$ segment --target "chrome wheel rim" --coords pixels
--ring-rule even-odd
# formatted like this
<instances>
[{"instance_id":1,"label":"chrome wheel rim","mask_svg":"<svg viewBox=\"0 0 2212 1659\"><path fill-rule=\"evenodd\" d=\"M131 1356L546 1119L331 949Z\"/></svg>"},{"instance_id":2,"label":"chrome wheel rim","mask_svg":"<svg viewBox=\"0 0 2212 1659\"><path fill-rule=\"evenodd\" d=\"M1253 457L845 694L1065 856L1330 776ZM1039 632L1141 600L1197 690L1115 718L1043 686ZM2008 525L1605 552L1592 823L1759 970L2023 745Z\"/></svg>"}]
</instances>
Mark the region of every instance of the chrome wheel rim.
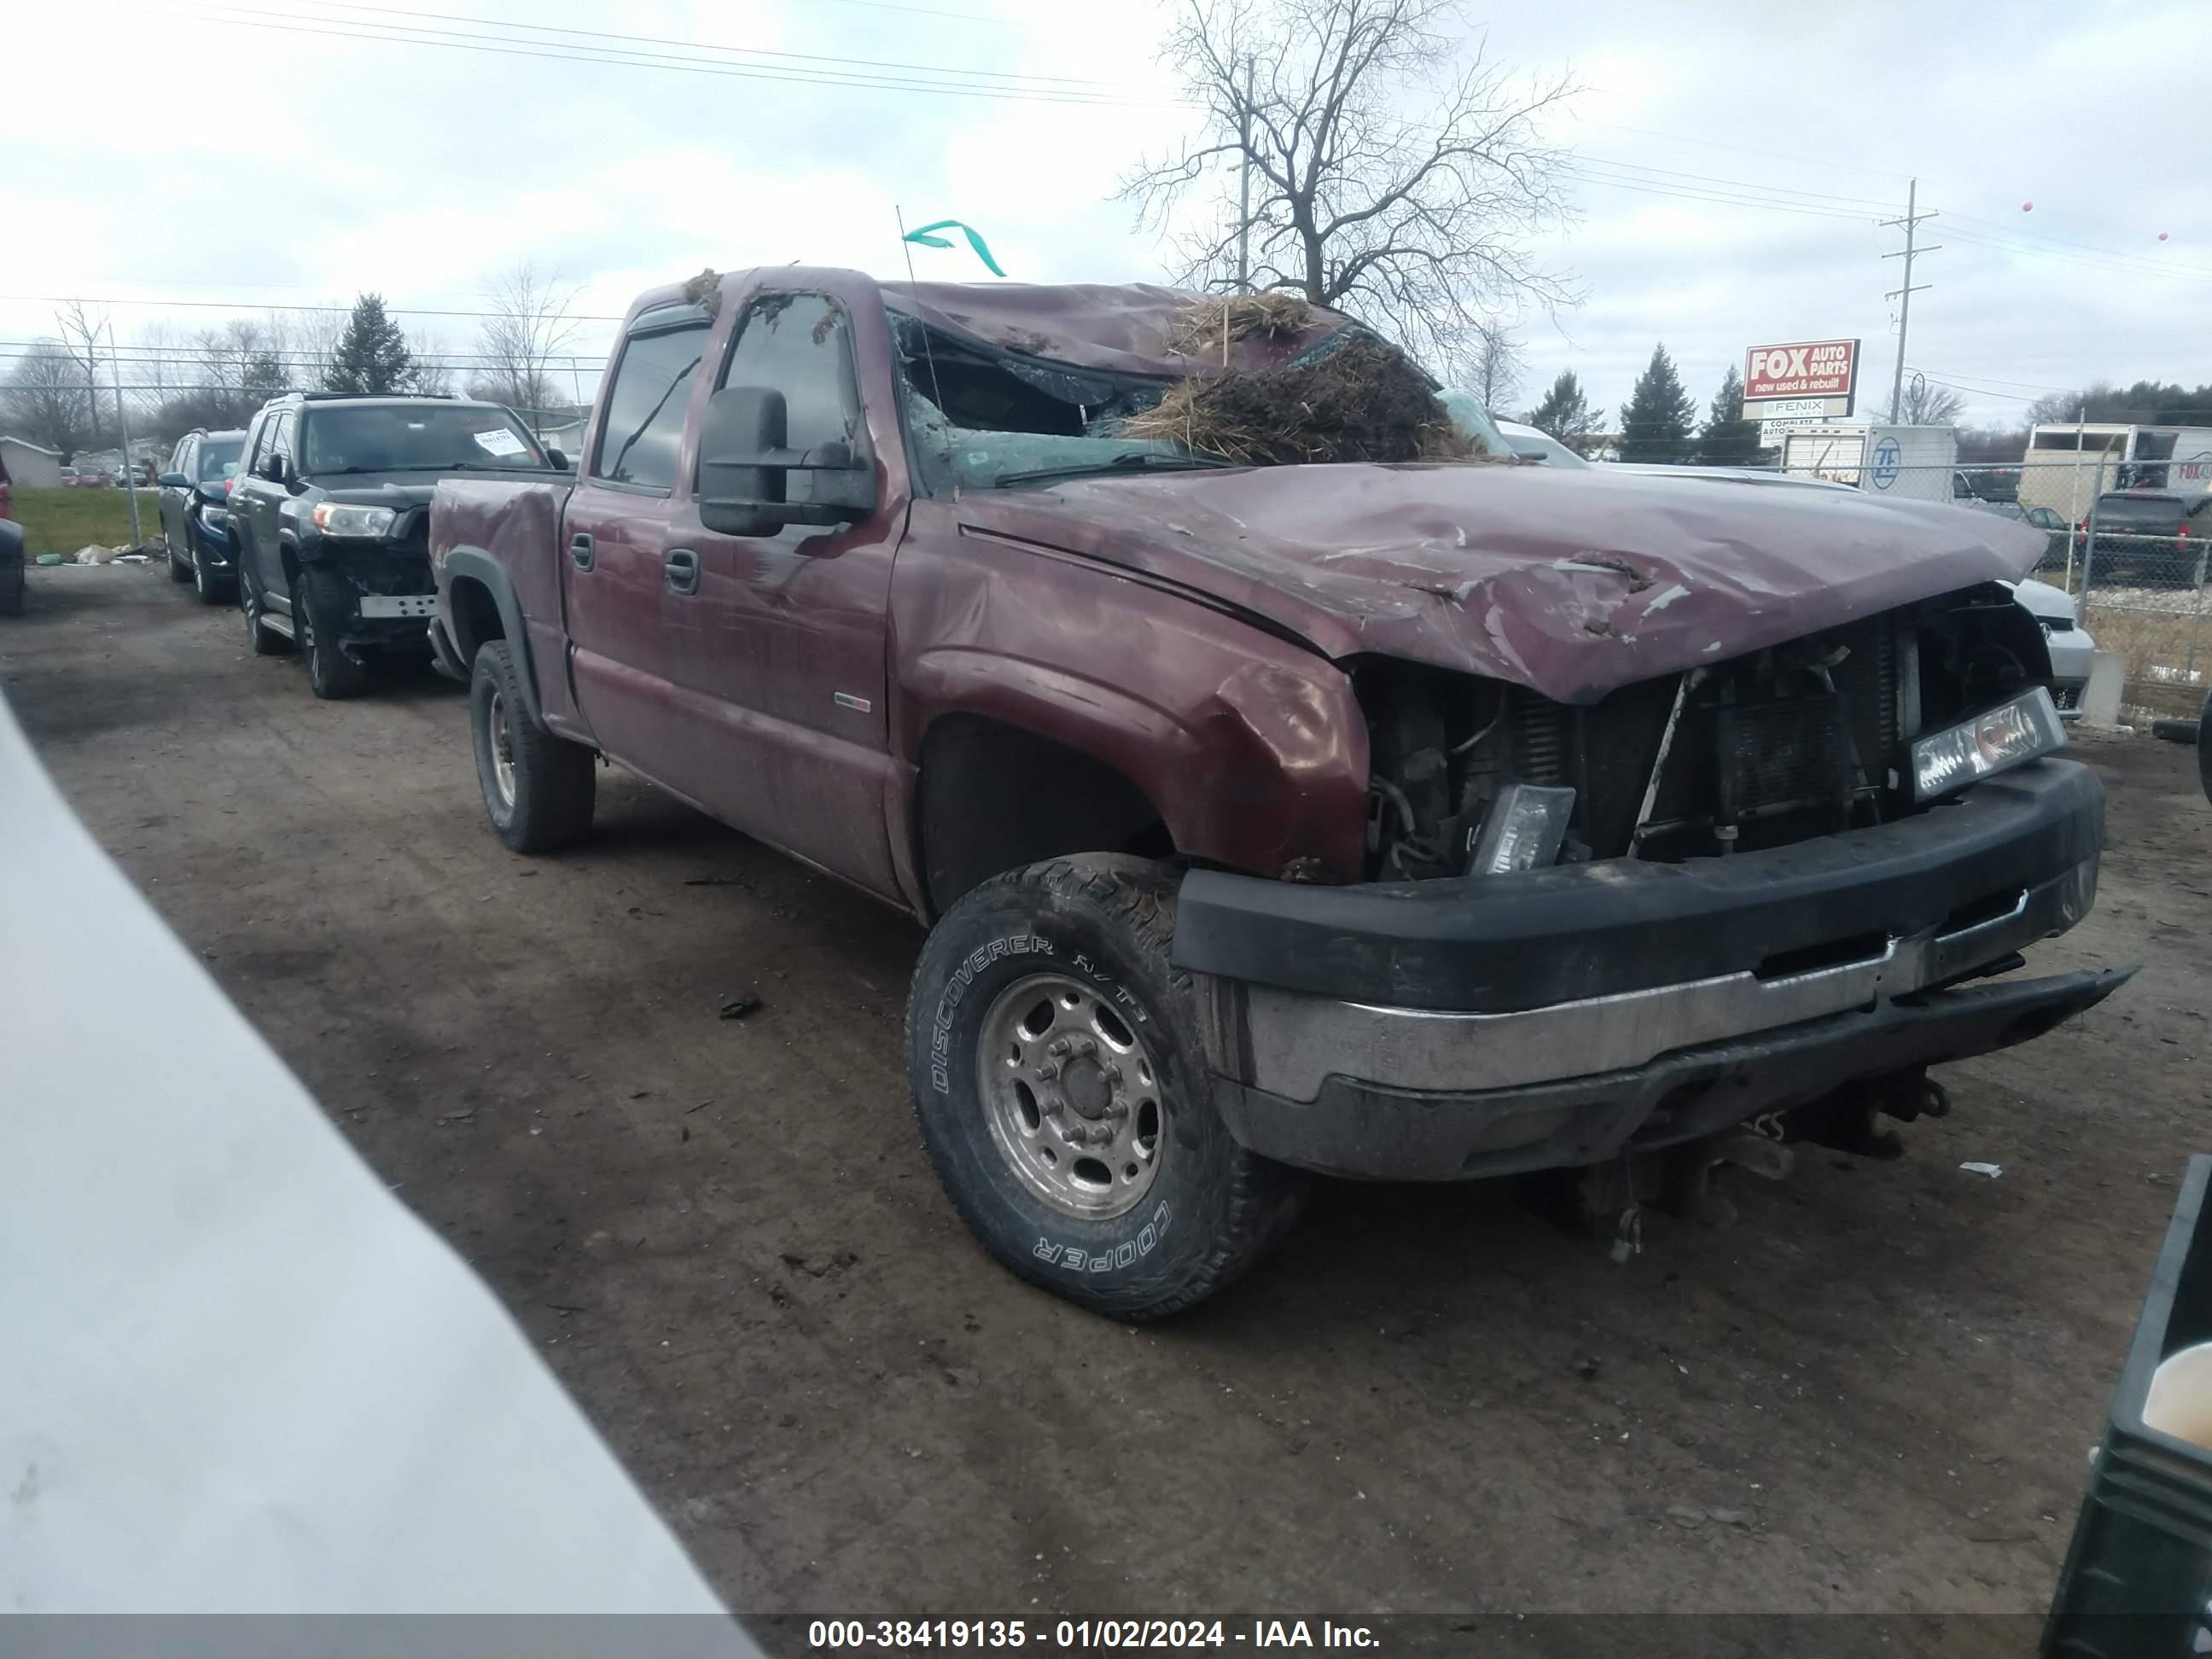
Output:
<instances>
[{"instance_id":1,"label":"chrome wheel rim","mask_svg":"<svg viewBox=\"0 0 2212 1659\"><path fill-rule=\"evenodd\" d=\"M1141 1021L1124 1017L1092 986L1062 974L1026 975L1001 992L984 1015L979 1039L978 1075L994 1140L1008 1165L1030 1190L1065 1216L1103 1220L1124 1213L1140 1201L1156 1178L1164 1146L1164 1109L1158 1074Z\"/></svg>"},{"instance_id":2,"label":"chrome wheel rim","mask_svg":"<svg viewBox=\"0 0 2212 1659\"><path fill-rule=\"evenodd\" d=\"M496 689L490 693L486 713L486 731L495 784L501 806L512 808L515 796L515 773L511 732L502 695Z\"/></svg>"}]
</instances>

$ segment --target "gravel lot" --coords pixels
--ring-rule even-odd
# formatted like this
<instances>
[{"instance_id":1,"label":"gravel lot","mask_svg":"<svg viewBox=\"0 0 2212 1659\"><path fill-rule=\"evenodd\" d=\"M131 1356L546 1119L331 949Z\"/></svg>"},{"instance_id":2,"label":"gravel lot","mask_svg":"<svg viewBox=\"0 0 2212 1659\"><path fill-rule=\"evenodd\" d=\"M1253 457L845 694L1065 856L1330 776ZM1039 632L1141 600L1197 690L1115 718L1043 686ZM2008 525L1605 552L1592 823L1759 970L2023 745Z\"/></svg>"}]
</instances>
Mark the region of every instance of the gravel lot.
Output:
<instances>
[{"instance_id":1,"label":"gravel lot","mask_svg":"<svg viewBox=\"0 0 2212 1659\"><path fill-rule=\"evenodd\" d=\"M2082 740L2111 793L2111 844L2097 915L2034 957L2041 969L2142 960L2138 979L2081 1022L2027 1048L1948 1070L1954 1115L1906 1128L1907 1158L1877 1167L1810 1148L1788 1183L1735 1187L1743 1219L1723 1232L1659 1220L1628 1266L1534 1218L1503 1188L1327 1189L1282 1254L1237 1291L1170 1326L1135 1333L1088 1316L1003 1276L967 1241L915 1146L899 1060L902 998L919 938L907 921L613 773L602 788L600 831L581 849L542 862L511 857L483 826L460 693L422 672L349 705L314 702L295 660L248 658L235 611L204 609L151 568L33 573L29 614L0 624L0 681L47 763L89 825L388 1182L485 1275L737 1608L818 1613L1685 1610L2039 1612L2051 1594L2095 1437L2187 1152L2212 1146L2204 988L2212 984L2212 822L2189 750L2146 740ZM765 1006L738 1022L717 1009L747 991Z\"/></svg>"}]
</instances>

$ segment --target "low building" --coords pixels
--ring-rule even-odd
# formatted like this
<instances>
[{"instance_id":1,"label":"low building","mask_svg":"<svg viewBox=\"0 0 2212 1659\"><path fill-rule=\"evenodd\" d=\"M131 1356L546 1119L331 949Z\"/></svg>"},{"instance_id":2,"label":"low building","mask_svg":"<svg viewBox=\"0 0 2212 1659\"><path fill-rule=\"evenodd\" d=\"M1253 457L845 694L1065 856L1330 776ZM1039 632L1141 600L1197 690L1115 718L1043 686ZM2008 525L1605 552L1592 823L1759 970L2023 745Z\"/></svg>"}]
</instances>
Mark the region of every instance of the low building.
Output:
<instances>
[{"instance_id":1,"label":"low building","mask_svg":"<svg viewBox=\"0 0 2212 1659\"><path fill-rule=\"evenodd\" d=\"M19 488L52 488L61 484L61 453L12 435L0 434L0 464L4 464L5 475Z\"/></svg>"}]
</instances>

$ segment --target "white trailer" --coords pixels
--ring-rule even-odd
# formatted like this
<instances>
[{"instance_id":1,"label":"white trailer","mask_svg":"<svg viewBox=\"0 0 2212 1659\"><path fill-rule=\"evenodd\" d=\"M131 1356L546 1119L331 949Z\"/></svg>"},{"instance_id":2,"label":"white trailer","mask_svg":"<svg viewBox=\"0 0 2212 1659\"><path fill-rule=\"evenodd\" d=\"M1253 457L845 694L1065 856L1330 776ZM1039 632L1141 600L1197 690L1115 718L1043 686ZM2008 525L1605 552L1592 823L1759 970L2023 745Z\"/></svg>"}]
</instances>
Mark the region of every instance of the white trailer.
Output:
<instances>
[{"instance_id":1,"label":"white trailer","mask_svg":"<svg viewBox=\"0 0 2212 1659\"><path fill-rule=\"evenodd\" d=\"M2176 490L2188 495L2212 489L2212 428L2102 422L2055 422L2033 425L2021 468L2018 499L2025 505L2050 507L2075 526L2081 524L2096 496L2113 489L2134 487Z\"/></svg>"},{"instance_id":2,"label":"white trailer","mask_svg":"<svg viewBox=\"0 0 2212 1659\"><path fill-rule=\"evenodd\" d=\"M1953 427L1848 423L1800 426L1784 434L1781 469L1790 475L1815 477L1893 497L1948 503L1954 499L1957 459L1956 431Z\"/></svg>"}]
</instances>

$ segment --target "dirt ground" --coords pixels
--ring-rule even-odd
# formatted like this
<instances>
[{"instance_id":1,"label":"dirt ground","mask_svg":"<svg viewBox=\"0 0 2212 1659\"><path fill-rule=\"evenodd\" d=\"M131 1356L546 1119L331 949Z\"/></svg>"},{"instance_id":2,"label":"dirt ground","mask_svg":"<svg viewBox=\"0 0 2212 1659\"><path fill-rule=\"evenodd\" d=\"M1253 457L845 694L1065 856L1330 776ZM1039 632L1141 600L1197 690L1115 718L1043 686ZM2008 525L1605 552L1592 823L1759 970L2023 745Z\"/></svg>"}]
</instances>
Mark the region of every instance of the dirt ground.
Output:
<instances>
[{"instance_id":1,"label":"dirt ground","mask_svg":"<svg viewBox=\"0 0 2212 1659\"><path fill-rule=\"evenodd\" d=\"M483 826L459 691L422 672L353 704L315 702L295 659L249 658L235 611L204 609L150 568L33 573L29 614L0 624L0 680L47 763L92 829L386 1178L489 1279L734 1607L744 1611L967 1615L1013 1612L2040 1611L2051 1595L2096 1437L2187 1153L2211 1147L2212 821L2188 750L2141 738L2081 741L2111 793L2111 844L2095 916L2034 956L2039 969L2140 960L2137 980L2079 1023L2025 1048L1948 1069L1954 1115L1906 1128L1907 1158L1875 1166L1810 1148L1789 1182L1735 1187L1743 1218L1725 1231L1656 1220L1631 1264L1552 1229L1499 1188L1327 1188L1282 1253L1234 1292L1168 1326L1136 1333L1085 1315L1001 1274L968 1242L918 1151L901 1075L901 1007L919 936L907 921L613 773L587 845L544 861L509 855ZM765 1006L739 1022L717 1010L751 990Z\"/></svg>"}]
</instances>

